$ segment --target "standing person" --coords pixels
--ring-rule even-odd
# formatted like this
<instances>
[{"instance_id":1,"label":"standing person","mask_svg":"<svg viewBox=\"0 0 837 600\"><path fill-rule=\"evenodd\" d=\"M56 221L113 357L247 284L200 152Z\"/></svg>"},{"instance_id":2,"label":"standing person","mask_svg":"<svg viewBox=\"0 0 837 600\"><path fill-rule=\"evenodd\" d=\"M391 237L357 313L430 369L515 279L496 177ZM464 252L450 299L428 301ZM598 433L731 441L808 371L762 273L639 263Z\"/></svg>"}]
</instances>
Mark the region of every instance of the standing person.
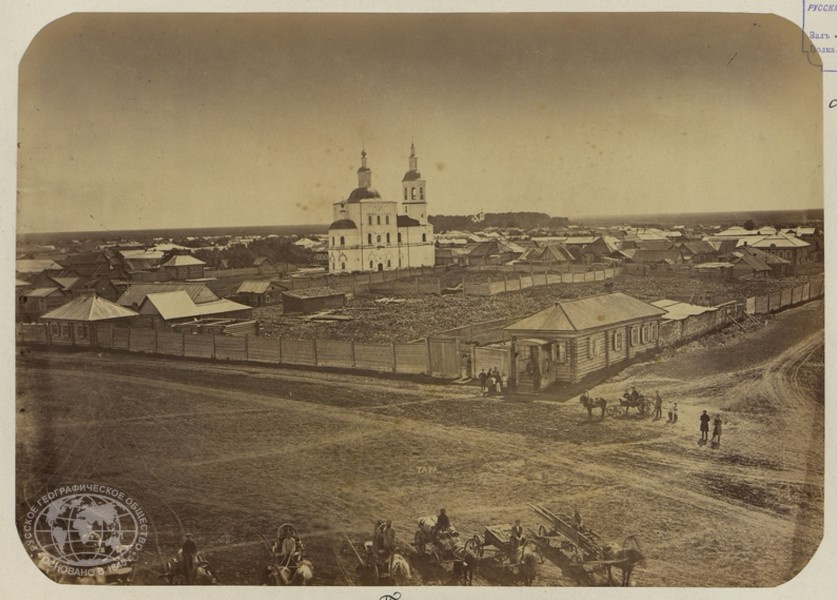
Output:
<instances>
[{"instance_id":1,"label":"standing person","mask_svg":"<svg viewBox=\"0 0 837 600\"><path fill-rule=\"evenodd\" d=\"M712 418L708 415L706 410L703 411L700 417L700 422L701 442L706 443L708 440L709 424Z\"/></svg>"},{"instance_id":2,"label":"standing person","mask_svg":"<svg viewBox=\"0 0 837 600\"><path fill-rule=\"evenodd\" d=\"M523 540L523 528L519 519L518 519L512 527L510 540L511 546L513 552L517 550L520 546Z\"/></svg>"},{"instance_id":3,"label":"standing person","mask_svg":"<svg viewBox=\"0 0 837 600\"><path fill-rule=\"evenodd\" d=\"M495 382L494 371L490 370L487 375L487 395L493 395L495 386Z\"/></svg>"},{"instance_id":4,"label":"standing person","mask_svg":"<svg viewBox=\"0 0 837 600\"><path fill-rule=\"evenodd\" d=\"M479 375L480 386L481 390L481 395L485 396L487 383L488 375L483 368Z\"/></svg>"},{"instance_id":5,"label":"standing person","mask_svg":"<svg viewBox=\"0 0 837 600\"><path fill-rule=\"evenodd\" d=\"M493 369L493 373L495 384L495 390L498 395L502 393L502 378L499 371L496 367Z\"/></svg>"},{"instance_id":6,"label":"standing person","mask_svg":"<svg viewBox=\"0 0 837 600\"><path fill-rule=\"evenodd\" d=\"M655 413L654 420L659 420L662 416L662 407L663 401L658 390L655 393Z\"/></svg>"},{"instance_id":7,"label":"standing person","mask_svg":"<svg viewBox=\"0 0 837 600\"><path fill-rule=\"evenodd\" d=\"M674 402L673 406L672 415L672 424L676 423L678 419L678 406L677 402Z\"/></svg>"},{"instance_id":8,"label":"standing person","mask_svg":"<svg viewBox=\"0 0 837 600\"><path fill-rule=\"evenodd\" d=\"M720 415L717 413L713 421L713 425L712 448L718 448L720 444L721 435L722 431L722 421Z\"/></svg>"},{"instance_id":9,"label":"standing person","mask_svg":"<svg viewBox=\"0 0 837 600\"><path fill-rule=\"evenodd\" d=\"M667 423L673 423L674 419L673 414L674 416L674 405L673 401L670 400L668 403L668 418Z\"/></svg>"}]
</instances>

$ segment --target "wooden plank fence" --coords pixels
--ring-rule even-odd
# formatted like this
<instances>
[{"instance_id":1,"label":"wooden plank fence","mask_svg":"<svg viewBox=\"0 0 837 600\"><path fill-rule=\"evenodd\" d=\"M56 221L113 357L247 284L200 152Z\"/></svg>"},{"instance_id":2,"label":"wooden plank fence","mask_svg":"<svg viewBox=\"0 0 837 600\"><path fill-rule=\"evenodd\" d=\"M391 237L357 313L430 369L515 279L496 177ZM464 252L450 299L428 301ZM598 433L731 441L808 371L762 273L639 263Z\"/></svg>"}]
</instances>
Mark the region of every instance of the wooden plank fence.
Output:
<instances>
[{"instance_id":1,"label":"wooden plank fence","mask_svg":"<svg viewBox=\"0 0 837 600\"><path fill-rule=\"evenodd\" d=\"M438 338L411 343L356 343L352 341L321 339L269 339L251 335L243 336L230 336L219 334L194 334L187 332L161 332L151 328L121 327L110 324L95 324L92 340L83 340L57 334L52 336L46 323L16 325L16 337L19 344L94 346L98 348L193 358L276 364L382 371L403 374L424 374L447 379L461 377L459 346L459 340Z\"/></svg>"}]
</instances>

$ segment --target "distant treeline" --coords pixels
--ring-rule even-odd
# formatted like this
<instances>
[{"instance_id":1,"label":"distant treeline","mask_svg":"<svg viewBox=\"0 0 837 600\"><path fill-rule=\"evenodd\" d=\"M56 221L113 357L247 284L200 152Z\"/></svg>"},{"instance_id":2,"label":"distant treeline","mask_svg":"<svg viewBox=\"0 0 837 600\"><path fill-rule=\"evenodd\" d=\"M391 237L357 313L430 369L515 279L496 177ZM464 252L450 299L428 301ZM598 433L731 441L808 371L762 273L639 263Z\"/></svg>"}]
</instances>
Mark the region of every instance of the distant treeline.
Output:
<instances>
[{"instance_id":1,"label":"distant treeline","mask_svg":"<svg viewBox=\"0 0 837 600\"><path fill-rule=\"evenodd\" d=\"M485 213L478 216L472 215L432 215L428 217L436 232L442 232L454 230L471 231L476 231L488 228L529 230L534 229L552 229L566 226L570 223L569 219L562 217L552 217L546 213L532 212L506 212L502 213Z\"/></svg>"}]
</instances>

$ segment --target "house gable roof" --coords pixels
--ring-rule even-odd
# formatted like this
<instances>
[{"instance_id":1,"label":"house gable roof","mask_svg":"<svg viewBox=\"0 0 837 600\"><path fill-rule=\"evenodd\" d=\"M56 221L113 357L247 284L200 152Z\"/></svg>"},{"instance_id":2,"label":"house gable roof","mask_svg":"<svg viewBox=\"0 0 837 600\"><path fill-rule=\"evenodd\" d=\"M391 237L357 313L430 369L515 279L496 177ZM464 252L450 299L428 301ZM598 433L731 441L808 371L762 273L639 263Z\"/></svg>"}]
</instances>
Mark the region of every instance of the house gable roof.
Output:
<instances>
[{"instance_id":1,"label":"house gable roof","mask_svg":"<svg viewBox=\"0 0 837 600\"><path fill-rule=\"evenodd\" d=\"M536 330L558 332L579 332L604 326L613 325L637 319L662 316L667 311L620 292L615 292L581 299L558 302L553 306L536 313L504 328L506 330Z\"/></svg>"},{"instance_id":2,"label":"house gable roof","mask_svg":"<svg viewBox=\"0 0 837 600\"><path fill-rule=\"evenodd\" d=\"M182 290L167 292L161 292L148 294L140 307L140 314L157 313L165 320L194 317L199 317L242 310L251 310L251 307L225 299L199 304L195 304L187 292Z\"/></svg>"},{"instance_id":3,"label":"house gable roof","mask_svg":"<svg viewBox=\"0 0 837 600\"><path fill-rule=\"evenodd\" d=\"M199 304L215 301L220 298L203 283L180 283L141 283L131 284L128 288L117 301L119 305L127 307L134 306L140 306L147 295L154 293L166 292L183 290L187 293L194 303Z\"/></svg>"},{"instance_id":4,"label":"house gable roof","mask_svg":"<svg viewBox=\"0 0 837 600\"><path fill-rule=\"evenodd\" d=\"M49 320L60 320L89 322L134 317L137 313L107 300L94 294L87 294L76 298L65 304L42 315L40 319Z\"/></svg>"}]
</instances>

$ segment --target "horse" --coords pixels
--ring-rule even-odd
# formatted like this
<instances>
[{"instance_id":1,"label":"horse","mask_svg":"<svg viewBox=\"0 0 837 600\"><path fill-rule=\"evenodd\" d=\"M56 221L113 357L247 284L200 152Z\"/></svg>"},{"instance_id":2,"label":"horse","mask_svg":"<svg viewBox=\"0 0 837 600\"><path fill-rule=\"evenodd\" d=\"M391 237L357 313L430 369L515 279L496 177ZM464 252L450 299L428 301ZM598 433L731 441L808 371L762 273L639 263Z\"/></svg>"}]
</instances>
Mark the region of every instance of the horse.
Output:
<instances>
[{"instance_id":1,"label":"horse","mask_svg":"<svg viewBox=\"0 0 837 600\"><path fill-rule=\"evenodd\" d=\"M580 398L580 402L588 410L588 420L592 420L592 410L597 407L601 409L601 419L604 419L606 410L606 405L607 403L605 399L600 397L595 399L590 397L583 393Z\"/></svg>"},{"instance_id":2,"label":"horse","mask_svg":"<svg viewBox=\"0 0 837 600\"><path fill-rule=\"evenodd\" d=\"M411 569L409 564L405 557L397 553L393 553L390 558L389 563L389 575L395 585L398 586L405 585L411 578Z\"/></svg>"},{"instance_id":3,"label":"horse","mask_svg":"<svg viewBox=\"0 0 837 600\"><path fill-rule=\"evenodd\" d=\"M629 585L632 572L635 566L644 562L644 556L641 551L638 541L634 535L629 535L625 540L621 547L615 543L609 543L603 547L603 555L605 560L620 561L619 566L622 572L621 585L626 588ZM608 565L608 579L611 585L614 583L612 575L612 565Z\"/></svg>"},{"instance_id":4,"label":"horse","mask_svg":"<svg viewBox=\"0 0 837 600\"><path fill-rule=\"evenodd\" d=\"M184 569L181 562L176 559L172 561L167 561L165 565L165 570L159 577L167 579L170 585L216 585L218 582L217 578L210 569L208 562L198 556L195 559L193 567L188 571Z\"/></svg>"},{"instance_id":5,"label":"horse","mask_svg":"<svg viewBox=\"0 0 837 600\"><path fill-rule=\"evenodd\" d=\"M457 582L467 586L473 585L473 577L477 569L482 558L482 546L477 538L475 538L464 543L456 540L452 553L455 559L453 566L453 573L454 577Z\"/></svg>"},{"instance_id":6,"label":"horse","mask_svg":"<svg viewBox=\"0 0 837 600\"><path fill-rule=\"evenodd\" d=\"M516 552L516 560L518 564L518 576L523 585L528 586L532 586L537 572L537 562L536 553L528 545L525 541Z\"/></svg>"}]
</instances>

